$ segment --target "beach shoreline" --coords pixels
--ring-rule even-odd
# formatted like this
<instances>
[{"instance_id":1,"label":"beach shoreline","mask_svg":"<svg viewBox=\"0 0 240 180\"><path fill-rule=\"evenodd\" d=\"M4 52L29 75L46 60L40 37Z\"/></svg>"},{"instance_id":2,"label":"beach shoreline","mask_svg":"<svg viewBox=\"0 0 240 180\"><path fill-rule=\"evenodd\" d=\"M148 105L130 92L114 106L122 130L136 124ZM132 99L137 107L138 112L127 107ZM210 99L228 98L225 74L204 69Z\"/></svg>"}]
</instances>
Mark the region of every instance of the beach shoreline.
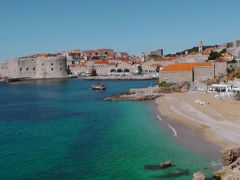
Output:
<instances>
[{"instance_id":1,"label":"beach shoreline","mask_svg":"<svg viewBox=\"0 0 240 180\"><path fill-rule=\"evenodd\" d=\"M157 98L155 101L157 104L157 108L160 113L172 119L185 124L189 128L200 136L204 137L208 141L216 145L223 147L238 145L240 135L239 131L240 127L240 111L238 111L240 106L240 102L229 98L223 99L218 99L214 97L214 94L198 93L175 93L171 94L166 94L162 97Z\"/></svg>"},{"instance_id":2,"label":"beach shoreline","mask_svg":"<svg viewBox=\"0 0 240 180\"><path fill-rule=\"evenodd\" d=\"M177 144L182 147L207 157L212 160L213 164L219 164L219 153L218 153L222 148L222 147L207 140L202 136L200 136L198 132L195 131L186 124L180 121L175 120L170 117L163 114L159 109L158 105L156 101L152 101L148 103L148 105L153 113L154 118L161 128L161 129L169 134L169 136L172 136L172 140Z\"/></svg>"}]
</instances>

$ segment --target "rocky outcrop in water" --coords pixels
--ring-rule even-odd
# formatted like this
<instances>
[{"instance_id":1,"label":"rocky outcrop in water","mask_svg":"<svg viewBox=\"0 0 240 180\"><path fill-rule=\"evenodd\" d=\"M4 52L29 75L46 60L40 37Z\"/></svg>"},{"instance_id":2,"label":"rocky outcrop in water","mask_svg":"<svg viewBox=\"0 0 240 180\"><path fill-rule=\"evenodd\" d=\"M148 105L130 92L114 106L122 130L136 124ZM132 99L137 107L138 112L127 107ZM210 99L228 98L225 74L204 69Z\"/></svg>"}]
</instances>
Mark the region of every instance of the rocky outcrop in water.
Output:
<instances>
[{"instance_id":1,"label":"rocky outcrop in water","mask_svg":"<svg viewBox=\"0 0 240 180\"><path fill-rule=\"evenodd\" d=\"M221 169L213 173L213 177L207 179L212 180L240 180L240 146L235 146L237 147L232 147L224 149L225 150L220 151L220 155L221 161L223 165ZM201 172L195 172L193 176L193 180L205 180L205 175Z\"/></svg>"},{"instance_id":2,"label":"rocky outcrop in water","mask_svg":"<svg viewBox=\"0 0 240 180\"><path fill-rule=\"evenodd\" d=\"M129 93L122 94L118 94L111 97L108 97L103 100L110 101L141 101L152 100L156 98L160 97L164 95L164 93L172 93L176 92L183 93L188 91L190 87L189 83L185 82L181 83L179 83L166 87L159 87L157 86L145 88L139 88L131 89L127 92Z\"/></svg>"},{"instance_id":3,"label":"rocky outcrop in water","mask_svg":"<svg viewBox=\"0 0 240 180\"><path fill-rule=\"evenodd\" d=\"M118 94L111 97L108 97L103 100L110 101L141 101L152 100L158 97L164 96L163 95L163 93L161 93L157 92L158 88L159 87L149 87L147 88L130 89L127 94Z\"/></svg>"},{"instance_id":4,"label":"rocky outcrop in water","mask_svg":"<svg viewBox=\"0 0 240 180\"><path fill-rule=\"evenodd\" d=\"M227 148L221 151L220 152L221 161L223 164L223 165L227 166L231 164L237 160L240 156L240 146L238 147L233 147Z\"/></svg>"},{"instance_id":5,"label":"rocky outcrop in water","mask_svg":"<svg viewBox=\"0 0 240 180\"><path fill-rule=\"evenodd\" d=\"M201 172L196 172L195 174L194 172L193 179L194 180L205 180L205 175Z\"/></svg>"},{"instance_id":6,"label":"rocky outcrop in water","mask_svg":"<svg viewBox=\"0 0 240 180\"><path fill-rule=\"evenodd\" d=\"M143 168L150 170L156 170L168 168L174 166L172 164L172 160L170 160L160 163L160 165L145 165L145 167Z\"/></svg>"},{"instance_id":7,"label":"rocky outcrop in water","mask_svg":"<svg viewBox=\"0 0 240 180\"><path fill-rule=\"evenodd\" d=\"M112 97L108 97L103 100L107 101L141 101L152 100L159 97L163 96L163 94L161 93L138 93L136 94L121 94L115 95Z\"/></svg>"},{"instance_id":8,"label":"rocky outcrop in water","mask_svg":"<svg viewBox=\"0 0 240 180\"><path fill-rule=\"evenodd\" d=\"M223 150L220 152L221 158L221 160L223 165L222 169L219 170L214 173L213 176L215 179L228 180L240 180L240 146L236 147L233 147L227 148Z\"/></svg>"},{"instance_id":9,"label":"rocky outcrop in water","mask_svg":"<svg viewBox=\"0 0 240 180\"><path fill-rule=\"evenodd\" d=\"M167 160L169 161L162 162L160 165L161 168L167 168L172 166L172 160Z\"/></svg>"}]
</instances>

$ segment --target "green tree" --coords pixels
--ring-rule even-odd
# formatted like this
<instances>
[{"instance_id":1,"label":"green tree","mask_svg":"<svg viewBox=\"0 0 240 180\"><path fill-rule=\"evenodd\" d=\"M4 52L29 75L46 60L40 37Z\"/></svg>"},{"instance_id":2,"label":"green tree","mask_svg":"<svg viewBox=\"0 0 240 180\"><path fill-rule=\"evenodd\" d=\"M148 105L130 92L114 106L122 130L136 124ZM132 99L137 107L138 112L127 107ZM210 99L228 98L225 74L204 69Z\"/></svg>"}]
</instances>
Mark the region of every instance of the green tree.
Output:
<instances>
[{"instance_id":1,"label":"green tree","mask_svg":"<svg viewBox=\"0 0 240 180\"><path fill-rule=\"evenodd\" d=\"M220 57L221 57L221 53L215 52L217 51L212 51L209 56L208 59L209 60L214 60Z\"/></svg>"},{"instance_id":2,"label":"green tree","mask_svg":"<svg viewBox=\"0 0 240 180\"><path fill-rule=\"evenodd\" d=\"M240 74L238 73L236 73L236 77L239 78L240 78Z\"/></svg>"},{"instance_id":3,"label":"green tree","mask_svg":"<svg viewBox=\"0 0 240 180\"><path fill-rule=\"evenodd\" d=\"M226 51L228 50L224 49L219 53L222 54L228 52Z\"/></svg>"}]
</instances>

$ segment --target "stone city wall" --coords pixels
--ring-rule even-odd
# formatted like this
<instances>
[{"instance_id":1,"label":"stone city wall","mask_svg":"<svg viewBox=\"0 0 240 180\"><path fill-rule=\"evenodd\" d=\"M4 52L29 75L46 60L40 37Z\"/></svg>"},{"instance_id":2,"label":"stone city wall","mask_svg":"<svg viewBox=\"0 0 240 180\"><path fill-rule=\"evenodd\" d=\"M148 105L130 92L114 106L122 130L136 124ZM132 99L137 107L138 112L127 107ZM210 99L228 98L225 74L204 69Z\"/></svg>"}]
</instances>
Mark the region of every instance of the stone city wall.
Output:
<instances>
[{"instance_id":1,"label":"stone city wall","mask_svg":"<svg viewBox=\"0 0 240 180\"><path fill-rule=\"evenodd\" d=\"M184 81L189 82L193 81L193 74L192 70L188 71L160 71L159 74L159 80L160 82L165 81L168 83L173 83L184 82L186 82Z\"/></svg>"},{"instance_id":2,"label":"stone city wall","mask_svg":"<svg viewBox=\"0 0 240 180\"><path fill-rule=\"evenodd\" d=\"M0 77L4 77L3 78L8 76L8 59L7 61L1 62L0 65Z\"/></svg>"},{"instance_id":3,"label":"stone city wall","mask_svg":"<svg viewBox=\"0 0 240 180\"><path fill-rule=\"evenodd\" d=\"M208 55L196 54L198 55L189 55L185 57L181 57L177 59L176 63L193 63L200 62L204 62L208 59Z\"/></svg>"},{"instance_id":4,"label":"stone city wall","mask_svg":"<svg viewBox=\"0 0 240 180\"><path fill-rule=\"evenodd\" d=\"M144 62L142 65L146 67L150 66L154 64L158 64L164 66L166 66L170 64L175 64L176 62L176 60L170 60L162 61L164 60L160 61L154 61L152 58L151 60Z\"/></svg>"},{"instance_id":5,"label":"stone city wall","mask_svg":"<svg viewBox=\"0 0 240 180\"><path fill-rule=\"evenodd\" d=\"M225 62L215 62L214 65L215 70L214 74L215 72L214 76L217 77L218 76L227 74L227 63Z\"/></svg>"},{"instance_id":6,"label":"stone city wall","mask_svg":"<svg viewBox=\"0 0 240 180\"><path fill-rule=\"evenodd\" d=\"M215 78L214 77L214 66L197 66L199 67L194 67L193 72L194 78L193 76L194 82L203 82L207 80Z\"/></svg>"},{"instance_id":7,"label":"stone city wall","mask_svg":"<svg viewBox=\"0 0 240 180\"><path fill-rule=\"evenodd\" d=\"M67 69L66 58L64 57L41 57L36 59L36 73L35 78L39 79L50 78L65 78L68 76Z\"/></svg>"},{"instance_id":8,"label":"stone city wall","mask_svg":"<svg viewBox=\"0 0 240 180\"><path fill-rule=\"evenodd\" d=\"M47 78L66 78L68 75L67 70L66 61L65 57L42 57L40 58L20 58L16 59L8 60L5 61L0 63L0 76L3 78L13 79L14 78L38 79Z\"/></svg>"}]
</instances>

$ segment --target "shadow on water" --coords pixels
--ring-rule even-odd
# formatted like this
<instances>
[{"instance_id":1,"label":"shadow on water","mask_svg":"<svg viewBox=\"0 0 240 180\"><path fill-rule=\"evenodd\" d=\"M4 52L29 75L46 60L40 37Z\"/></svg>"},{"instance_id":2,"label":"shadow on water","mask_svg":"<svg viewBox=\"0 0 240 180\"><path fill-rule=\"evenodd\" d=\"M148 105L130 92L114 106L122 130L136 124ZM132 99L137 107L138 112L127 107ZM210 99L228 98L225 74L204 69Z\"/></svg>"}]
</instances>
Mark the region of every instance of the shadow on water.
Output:
<instances>
[{"instance_id":1,"label":"shadow on water","mask_svg":"<svg viewBox=\"0 0 240 180\"><path fill-rule=\"evenodd\" d=\"M57 85L66 83L68 79L37 79L39 80L34 80L18 81L9 83L9 85L45 85L43 86L48 85Z\"/></svg>"},{"instance_id":2,"label":"shadow on water","mask_svg":"<svg viewBox=\"0 0 240 180\"><path fill-rule=\"evenodd\" d=\"M149 170L153 170L154 172L154 170L167 169L165 168L163 168L159 165L146 165L145 164L144 169ZM169 168L177 166L175 165L171 165L173 166L167 168Z\"/></svg>"},{"instance_id":3,"label":"shadow on water","mask_svg":"<svg viewBox=\"0 0 240 180\"><path fill-rule=\"evenodd\" d=\"M187 169L179 169L178 168L179 172L175 172L166 174L167 175L163 175L151 176L154 178L167 178L165 179L171 178L175 178L183 176L189 176L190 175L190 171Z\"/></svg>"},{"instance_id":4,"label":"shadow on water","mask_svg":"<svg viewBox=\"0 0 240 180\"><path fill-rule=\"evenodd\" d=\"M0 121L46 121L62 119L71 118L77 118L87 116L89 113L89 111L81 112L82 111L76 112L72 112L68 110L64 110L63 108L53 107L47 106L45 107L41 106L37 107L26 105L27 106L23 106L20 108L15 108L15 106L4 108L3 107L0 111L1 114ZM18 115L16 118L16 114ZM10 113L13 112L15 113Z\"/></svg>"}]
</instances>

